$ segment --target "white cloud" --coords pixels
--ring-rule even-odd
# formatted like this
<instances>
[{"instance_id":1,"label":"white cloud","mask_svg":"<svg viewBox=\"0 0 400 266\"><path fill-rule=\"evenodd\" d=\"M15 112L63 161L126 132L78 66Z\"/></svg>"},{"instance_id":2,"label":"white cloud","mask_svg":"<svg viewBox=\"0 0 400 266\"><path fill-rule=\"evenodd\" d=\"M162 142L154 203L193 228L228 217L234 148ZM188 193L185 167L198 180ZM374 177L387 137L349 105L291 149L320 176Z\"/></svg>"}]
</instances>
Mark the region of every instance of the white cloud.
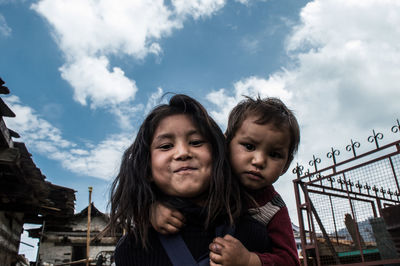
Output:
<instances>
[{"instance_id":1,"label":"white cloud","mask_svg":"<svg viewBox=\"0 0 400 266\"><path fill-rule=\"evenodd\" d=\"M5 118L7 127L19 133L22 138L17 140L24 142L30 151L40 154L48 158L59 162L65 169L82 176L88 176L108 180L115 178L124 151L133 141L136 130L133 125L132 121L134 116L141 117L138 113L142 114L144 110L143 105L133 106L126 104L119 105L119 108L113 109L114 114L122 119L118 120L123 131L117 134L111 134L97 144L93 144L89 142L75 143L64 139L60 130L44 119L32 108L24 105L17 96L9 96L3 98L16 115L14 118ZM151 108L160 103L163 92L162 88L158 88L150 97L146 105L145 116Z\"/></svg>"},{"instance_id":2,"label":"white cloud","mask_svg":"<svg viewBox=\"0 0 400 266\"><path fill-rule=\"evenodd\" d=\"M125 132L132 131L133 129L133 119L136 117L141 116L137 113L143 110L143 104L133 105L133 106L128 103L122 103L124 104L119 104L116 108L112 108L110 111L118 118L119 125L121 129Z\"/></svg>"},{"instance_id":3,"label":"white cloud","mask_svg":"<svg viewBox=\"0 0 400 266\"><path fill-rule=\"evenodd\" d=\"M6 20L2 14L0 14L0 37L1 35L6 37L10 36L11 32L12 32L12 30L8 25L6 21Z\"/></svg>"},{"instance_id":4,"label":"white cloud","mask_svg":"<svg viewBox=\"0 0 400 266\"><path fill-rule=\"evenodd\" d=\"M57 0L44 0L32 5L33 9L46 18L54 31L54 36L67 61L60 69L63 78L70 83L74 90L74 100L85 106L89 100L91 108L102 107L109 107L118 108L118 104L134 99L137 88L134 81L126 77L122 68L110 66L108 55L126 54L138 59L143 59L148 53L159 54L162 50L156 40L164 36L169 35L172 29L181 27L181 22L170 20L171 12L163 5L163 1L128 1L120 2L117 6L113 1L107 0L98 1L88 0L77 0L73 1Z\"/></svg>"},{"instance_id":5,"label":"white cloud","mask_svg":"<svg viewBox=\"0 0 400 266\"><path fill-rule=\"evenodd\" d=\"M250 0L236 0L234 1L238 2L242 4L246 4L245 5L249 4Z\"/></svg>"},{"instance_id":6,"label":"white cloud","mask_svg":"<svg viewBox=\"0 0 400 266\"><path fill-rule=\"evenodd\" d=\"M29 149L53 160L59 161L64 168L76 174L109 180L115 177L122 154L131 142L133 133L123 133L111 135L95 146L85 143L79 144L68 141L63 138L60 130L52 125L47 121L43 119L31 108L22 104L18 97L14 96L4 97L4 99L17 116L14 118L6 118L7 127L16 131L22 136L21 141L25 142Z\"/></svg>"},{"instance_id":7,"label":"white cloud","mask_svg":"<svg viewBox=\"0 0 400 266\"><path fill-rule=\"evenodd\" d=\"M42 0L33 4L31 8L44 17L49 23L53 32L53 35L65 58L65 64L60 68L61 76L72 86L74 100L83 105L89 104L91 108L103 108L116 115L121 126L127 126L133 115L130 111L136 111L142 108L141 104L134 110L129 107L133 101L138 90L135 81L125 75L121 68L110 63L110 56L116 56L127 55L136 60L142 60L149 54L154 54L158 63L163 51L158 41L162 38L169 36L173 30L182 28L184 20L191 16L196 19L210 16L224 6L225 0L172 1L171 5L167 5L161 0L121 1L117 4L111 0Z\"/></svg>"},{"instance_id":8,"label":"white cloud","mask_svg":"<svg viewBox=\"0 0 400 266\"><path fill-rule=\"evenodd\" d=\"M286 47L292 63L285 69L272 74L268 79L250 77L236 83L231 91L224 89L210 94L207 99L221 107L211 112L219 122L224 125L229 111L240 99L240 94L279 96L295 111L302 127L302 144L300 152L305 152L309 155L336 143L340 144L350 138L368 134L371 127L390 127L397 117L400 110L397 99L400 99L400 91L397 85L397 80L400 75L400 61L395 59L400 58L400 31L398 27L400 20L400 2L373 0L363 1L337 0L311 1L302 10L300 15L301 23L293 28L293 32L287 38ZM271 95L274 91L278 94Z\"/></svg>"},{"instance_id":9,"label":"white cloud","mask_svg":"<svg viewBox=\"0 0 400 266\"><path fill-rule=\"evenodd\" d=\"M225 5L226 0L193 0L189 1L183 0L172 0L172 4L175 8L175 12L176 12L178 16L184 16L189 15L196 19L203 17L207 17L212 15L219 10Z\"/></svg>"},{"instance_id":10,"label":"white cloud","mask_svg":"<svg viewBox=\"0 0 400 266\"><path fill-rule=\"evenodd\" d=\"M112 104L116 109L118 103L125 102L129 98L133 99L137 90L135 82L126 77L122 68L110 66L108 56L124 54L131 56L136 59L143 59L150 53L158 55L163 51L157 40L170 35L173 30L181 28L186 17L191 16L195 18L210 16L225 5L225 0L172 1L173 8L166 6L162 0L120 1L117 5L111 0L42 0L32 5L33 9L44 17L50 24L54 32L54 36L67 61L60 69L63 78L70 83L74 90L74 99L82 105L86 105L88 99L91 107L103 107Z\"/></svg>"},{"instance_id":11,"label":"white cloud","mask_svg":"<svg viewBox=\"0 0 400 266\"><path fill-rule=\"evenodd\" d=\"M322 159L321 167L330 163L325 154L333 147L341 150L340 161L353 156L345 150L351 138L361 143L360 152L371 150L375 146L367 142L367 138L372 134L372 129L383 133L386 137L381 142L388 143L397 137L389 131L399 117L400 109L398 102L400 91L397 85L400 74L400 28L400 2L387 0L328 0L320 1L316 0L307 4L300 12L300 24L296 25L286 41L286 47L291 63L284 70L276 72L266 79L257 78L257 83L253 83L251 94L255 94L273 86L287 95L287 99L283 99L295 112L300 123L302 139L298 155L295 159L309 169L308 163L314 154ZM211 93L207 99L220 106L211 112L221 125L225 125L228 112L239 100L240 95L248 85L248 78L236 83L232 91L225 89ZM277 182L277 187L288 204L292 214L295 215L295 205L293 197L293 188L290 180L294 179L293 174L288 173ZM279 77L272 83L271 77ZM292 216L293 222L298 220Z\"/></svg>"},{"instance_id":12,"label":"white cloud","mask_svg":"<svg viewBox=\"0 0 400 266\"><path fill-rule=\"evenodd\" d=\"M173 28L182 27L177 21L170 20L171 12L163 5L163 1L158 0L154 1L120 1L117 6L114 1L108 0L97 1L89 0L74 0L70 1L60 0L43 0L31 6L32 8L45 17L54 28L60 47L67 56L74 57L84 55L92 56L98 54L109 54L121 52L139 58L143 58L149 51L153 39L157 39L169 34Z\"/></svg>"},{"instance_id":13,"label":"white cloud","mask_svg":"<svg viewBox=\"0 0 400 266\"><path fill-rule=\"evenodd\" d=\"M257 77L250 77L246 79L238 81L234 85L233 93L228 92L226 89L222 89L210 92L205 98L220 108L212 111L210 113L219 124L225 127L227 122L227 118L231 109L239 102L245 98L243 96L257 97L258 95L261 97L277 97L288 103L290 103L292 97L291 93L285 89L285 81L280 74L269 76L269 80Z\"/></svg>"},{"instance_id":14,"label":"white cloud","mask_svg":"<svg viewBox=\"0 0 400 266\"><path fill-rule=\"evenodd\" d=\"M97 58L85 57L80 58L73 62L60 68L62 76L65 80L69 80L74 88L74 99L83 105L87 104L88 97L91 101L91 107L94 108L100 106L115 106L123 102L127 102L134 99L137 88L135 82L126 78L123 71L119 68L115 66L110 72L108 59L103 56Z\"/></svg>"},{"instance_id":15,"label":"white cloud","mask_svg":"<svg viewBox=\"0 0 400 266\"><path fill-rule=\"evenodd\" d=\"M62 163L63 167L73 172L83 174L94 177L108 180L112 180L118 172L118 169L123 152L129 145L132 141L132 134L116 134L107 137L106 139L100 142L97 146L92 149L86 150L82 149L65 152L59 152L54 158Z\"/></svg>"},{"instance_id":16,"label":"white cloud","mask_svg":"<svg viewBox=\"0 0 400 266\"><path fill-rule=\"evenodd\" d=\"M121 68L111 66L107 55L123 53L140 59L145 57L147 53L161 53L161 47L150 39L159 37L164 33L168 33L172 26L168 22L169 11L165 9L160 1L148 2L127 2L116 5L109 1L66 1L60 0L50 1L44 0L32 5L33 9L46 18L53 28L56 40L66 59L66 63L60 68L61 75L74 88L74 99L84 106L89 102L91 108L102 107L117 115L120 125L126 125L130 117L121 111L126 105L133 102L137 89L135 82L126 77L124 72Z\"/></svg>"},{"instance_id":17,"label":"white cloud","mask_svg":"<svg viewBox=\"0 0 400 266\"><path fill-rule=\"evenodd\" d=\"M308 4L301 12L301 24L295 28L294 32L288 39L287 45L288 51L297 64L295 68L290 71L290 76L287 88L294 92L294 96L298 101L297 107L306 121L312 119L313 124L324 125L333 122L341 126L357 123L364 131L370 125L381 125L382 118L387 117L394 119L399 110L398 105L394 99L400 98L400 91L397 87L397 78L400 74L400 63L397 59L400 55L400 31L397 26L400 22L400 3L393 1L338 1L316 1ZM305 124L311 126L310 121ZM306 42L309 48L305 49ZM346 130L346 134L352 133Z\"/></svg>"},{"instance_id":18,"label":"white cloud","mask_svg":"<svg viewBox=\"0 0 400 266\"><path fill-rule=\"evenodd\" d=\"M301 22L287 39L287 50L295 63L286 74L287 89L293 92L294 106L301 125L302 141L297 159L306 169L311 167L308 163L314 154L322 160L320 167L330 165L331 161L325 156L332 146L342 152L337 160L341 161L353 155L345 150L351 139L359 141L361 145L359 153L374 149L374 145L366 141L373 128L386 136L382 142L388 143L397 137L389 131L399 114L400 109L397 102L400 97L400 91L397 86L397 78L400 74L400 62L395 59L400 57L400 32L398 28L400 21L400 3L396 1L367 0L369 1L330 0L328 1L312 1L301 10ZM292 196L283 180L278 188L285 191L288 199ZM293 175L287 173L287 179L293 179Z\"/></svg>"},{"instance_id":19,"label":"white cloud","mask_svg":"<svg viewBox=\"0 0 400 266\"><path fill-rule=\"evenodd\" d=\"M16 117L14 118L7 119L7 124L8 128L15 130L22 136L30 136L33 145L40 147L39 141L43 140L47 140L51 143L51 147L55 149L62 148L71 148L75 146L72 142L67 141L62 138L60 130L54 127L48 122L38 116L34 110L27 106L23 106L17 96L10 96L4 98L4 99L16 115Z\"/></svg>"},{"instance_id":20,"label":"white cloud","mask_svg":"<svg viewBox=\"0 0 400 266\"><path fill-rule=\"evenodd\" d=\"M259 1L261 2L265 2L269 0L235 0L235 2L238 2L247 6L249 5L253 2Z\"/></svg>"},{"instance_id":21,"label":"white cloud","mask_svg":"<svg viewBox=\"0 0 400 266\"><path fill-rule=\"evenodd\" d=\"M163 95L163 89L160 87L159 87L156 92L152 93L149 98L144 112L146 114L148 114L151 110L153 108L157 105L163 103L165 103L165 101L161 102L160 101Z\"/></svg>"}]
</instances>

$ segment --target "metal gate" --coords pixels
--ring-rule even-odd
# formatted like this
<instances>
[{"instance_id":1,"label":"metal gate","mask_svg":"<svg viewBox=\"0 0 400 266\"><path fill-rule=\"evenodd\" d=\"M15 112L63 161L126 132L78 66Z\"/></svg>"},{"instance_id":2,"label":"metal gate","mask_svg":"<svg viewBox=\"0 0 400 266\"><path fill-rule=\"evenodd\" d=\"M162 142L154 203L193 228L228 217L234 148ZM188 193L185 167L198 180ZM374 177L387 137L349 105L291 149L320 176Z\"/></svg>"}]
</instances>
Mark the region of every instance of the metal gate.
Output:
<instances>
[{"instance_id":1,"label":"metal gate","mask_svg":"<svg viewBox=\"0 0 400 266\"><path fill-rule=\"evenodd\" d=\"M352 140L346 148L347 151L352 153L353 157L341 162L336 161L340 151L333 148L327 153L327 157L333 161L329 167L317 169L321 159L314 156L309 165L314 168L312 172L310 170L304 171L304 167L298 164L293 173L297 174L297 178L293 180L295 192L299 222L303 261L303 265L363 265L400 264L400 249L397 245L400 238L400 215L393 219L393 215L382 215L391 212L393 208L400 208L400 188L399 184L400 168L400 140L383 146L379 146L379 142L383 137L383 133L376 133L373 129L373 134L367 140L377 146L374 150L361 154L357 154L360 143ZM400 124L398 119L397 124L391 128L393 133L400 133ZM384 217L391 217L391 225L388 225L389 221Z\"/></svg>"}]
</instances>

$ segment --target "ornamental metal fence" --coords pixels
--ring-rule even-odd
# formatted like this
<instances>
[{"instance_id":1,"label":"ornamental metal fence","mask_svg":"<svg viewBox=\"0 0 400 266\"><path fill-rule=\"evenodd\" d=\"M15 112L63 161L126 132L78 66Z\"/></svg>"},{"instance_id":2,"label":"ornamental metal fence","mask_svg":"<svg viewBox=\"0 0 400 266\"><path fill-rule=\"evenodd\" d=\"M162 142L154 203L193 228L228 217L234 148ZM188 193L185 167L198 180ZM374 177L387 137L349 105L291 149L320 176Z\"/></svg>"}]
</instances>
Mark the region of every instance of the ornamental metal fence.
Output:
<instances>
[{"instance_id":1,"label":"ornamental metal fence","mask_svg":"<svg viewBox=\"0 0 400 266\"><path fill-rule=\"evenodd\" d=\"M293 171L298 177L293 180L299 221L303 265L377 265L400 264L400 188L399 184L400 168L400 140L384 145L379 144L384 134L373 131L368 141L375 144L375 149L361 154L356 153L361 143L352 139L346 150L352 153L352 158L339 162L338 158L340 151L333 148L325 155L332 161L331 165L322 169L317 169L322 160L314 155L309 164L314 170L304 170L304 166L297 164ZM400 133L400 124L398 119L397 124L390 129L394 133Z\"/></svg>"}]
</instances>

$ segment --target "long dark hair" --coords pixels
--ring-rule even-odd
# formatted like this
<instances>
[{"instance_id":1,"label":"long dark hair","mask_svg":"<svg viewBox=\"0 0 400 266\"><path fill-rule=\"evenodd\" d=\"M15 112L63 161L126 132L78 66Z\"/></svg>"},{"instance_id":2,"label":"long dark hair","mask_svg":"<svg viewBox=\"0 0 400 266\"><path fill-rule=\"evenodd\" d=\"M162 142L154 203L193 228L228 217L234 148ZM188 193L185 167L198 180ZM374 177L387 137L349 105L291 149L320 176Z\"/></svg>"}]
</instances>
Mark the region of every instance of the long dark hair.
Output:
<instances>
[{"instance_id":1,"label":"long dark hair","mask_svg":"<svg viewBox=\"0 0 400 266\"><path fill-rule=\"evenodd\" d=\"M112 184L110 201L111 205L110 222L112 229L123 227L127 232L133 232L137 240L141 240L144 247L146 247L148 231L150 224L149 212L151 204L155 202L157 191L150 179L151 173L151 167L150 148L155 131L161 120L169 116L177 114L185 114L190 116L200 132L209 143L212 148L212 156L213 162L211 179L206 202L204 206L207 212L207 217L205 223L205 228L216 219L219 214L223 213L227 215L230 223L241 214L241 194L238 181L233 179L229 163L226 154L226 144L224 136L217 124L208 114L204 107L196 100L186 95L179 94L173 96L168 103L155 107L142 124L132 145L124 152L119 173Z\"/></svg>"}]
</instances>

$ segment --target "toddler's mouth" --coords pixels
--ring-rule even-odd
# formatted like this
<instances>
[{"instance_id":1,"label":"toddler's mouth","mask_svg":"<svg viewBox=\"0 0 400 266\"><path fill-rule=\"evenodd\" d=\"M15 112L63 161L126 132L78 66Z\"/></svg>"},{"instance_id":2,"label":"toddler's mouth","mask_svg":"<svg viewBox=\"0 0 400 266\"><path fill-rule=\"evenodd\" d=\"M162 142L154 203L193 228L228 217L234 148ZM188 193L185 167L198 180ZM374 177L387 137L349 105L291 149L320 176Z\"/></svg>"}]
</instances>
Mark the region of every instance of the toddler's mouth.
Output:
<instances>
[{"instance_id":1,"label":"toddler's mouth","mask_svg":"<svg viewBox=\"0 0 400 266\"><path fill-rule=\"evenodd\" d=\"M254 171L248 171L244 173L246 174L257 177L261 179L263 179L263 175L262 177L261 173Z\"/></svg>"}]
</instances>

